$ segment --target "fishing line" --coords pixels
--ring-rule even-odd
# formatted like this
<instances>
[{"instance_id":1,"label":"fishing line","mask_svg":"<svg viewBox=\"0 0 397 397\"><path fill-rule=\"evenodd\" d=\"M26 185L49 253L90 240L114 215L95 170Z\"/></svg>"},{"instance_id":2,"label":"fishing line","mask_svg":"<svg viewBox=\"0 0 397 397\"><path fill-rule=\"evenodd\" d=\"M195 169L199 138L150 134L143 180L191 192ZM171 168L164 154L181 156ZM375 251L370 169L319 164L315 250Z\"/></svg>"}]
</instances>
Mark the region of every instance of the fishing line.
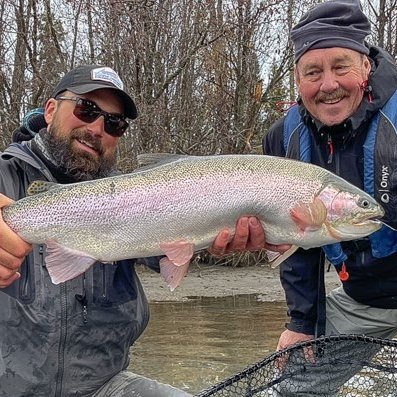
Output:
<instances>
[{"instance_id":1,"label":"fishing line","mask_svg":"<svg viewBox=\"0 0 397 397\"><path fill-rule=\"evenodd\" d=\"M385 226L392 230L397 232L397 229L396 229L391 226L380 220L378 221L383 224Z\"/></svg>"}]
</instances>

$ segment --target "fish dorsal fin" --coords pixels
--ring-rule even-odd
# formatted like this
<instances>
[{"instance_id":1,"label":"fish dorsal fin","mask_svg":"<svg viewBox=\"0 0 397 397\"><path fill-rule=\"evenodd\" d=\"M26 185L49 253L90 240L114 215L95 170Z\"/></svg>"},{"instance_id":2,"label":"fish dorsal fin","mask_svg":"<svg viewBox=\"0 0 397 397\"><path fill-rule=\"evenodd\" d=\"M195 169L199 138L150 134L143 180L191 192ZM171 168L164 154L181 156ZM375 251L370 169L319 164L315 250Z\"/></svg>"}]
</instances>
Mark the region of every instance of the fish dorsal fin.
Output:
<instances>
[{"instance_id":1,"label":"fish dorsal fin","mask_svg":"<svg viewBox=\"0 0 397 397\"><path fill-rule=\"evenodd\" d=\"M31 196L45 192L59 186L59 184L54 182L45 181L37 180L38 181L33 181L29 186L27 190L27 196Z\"/></svg>"},{"instance_id":2,"label":"fish dorsal fin","mask_svg":"<svg viewBox=\"0 0 397 397\"><path fill-rule=\"evenodd\" d=\"M145 153L137 156L138 166L143 167L151 168L176 161L187 157L191 157L191 156L175 154L167 153Z\"/></svg>"}]
</instances>

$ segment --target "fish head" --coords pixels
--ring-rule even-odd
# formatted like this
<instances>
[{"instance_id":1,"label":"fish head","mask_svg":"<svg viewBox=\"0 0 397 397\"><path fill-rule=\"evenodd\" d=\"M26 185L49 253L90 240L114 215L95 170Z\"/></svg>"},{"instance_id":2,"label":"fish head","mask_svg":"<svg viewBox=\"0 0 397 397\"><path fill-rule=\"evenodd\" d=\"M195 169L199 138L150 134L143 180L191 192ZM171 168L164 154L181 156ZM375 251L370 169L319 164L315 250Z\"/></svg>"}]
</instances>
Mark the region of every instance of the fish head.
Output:
<instances>
[{"instance_id":1,"label":"fish head","mask_svg":"<svg viewBox=\"0 0 397 397\"><path fill-rule=\"evenodd\" d=\"M364 237L380 229L383 224L378 220L384 215L384 211L380 204L371 196L355 186L348 184L346 186L335 184L330 184L325 186L317 197L323 202L327 210L327 214L325 223L329 233L336 239L342 241L356 239Z\"/></svg>"}]
</instances>

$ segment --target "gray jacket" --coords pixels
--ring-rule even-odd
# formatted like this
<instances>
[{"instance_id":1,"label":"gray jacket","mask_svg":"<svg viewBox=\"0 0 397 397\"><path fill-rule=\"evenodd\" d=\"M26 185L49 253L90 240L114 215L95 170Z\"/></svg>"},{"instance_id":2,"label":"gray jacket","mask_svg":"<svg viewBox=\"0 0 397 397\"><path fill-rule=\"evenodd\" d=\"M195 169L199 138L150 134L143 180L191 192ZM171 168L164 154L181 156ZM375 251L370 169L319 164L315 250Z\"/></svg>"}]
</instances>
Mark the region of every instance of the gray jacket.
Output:
<instances>
[{"instance_id":1,"label":"gray jacket","mask_svg":"<svg viewBox=\"0 0 397 397\"><path fill-rule=\"evenodd\" d=\"M40 245L27 257L21 268L21 278L10 286L0 290L0 397L41 396L90 396L100 387L121 370L126 369L129 363L129 349L145 328L149 319L148 305L143 289L134 269L134 260L120 261L113 265L97 263L85 274L68 282L55 285L51 282L44 263L45 247ZM34 180L54 180L48 170L27 144L12 144L0 157L0 192L13 199L23 198L29 184Z\"/></svg>"}]
</instances>

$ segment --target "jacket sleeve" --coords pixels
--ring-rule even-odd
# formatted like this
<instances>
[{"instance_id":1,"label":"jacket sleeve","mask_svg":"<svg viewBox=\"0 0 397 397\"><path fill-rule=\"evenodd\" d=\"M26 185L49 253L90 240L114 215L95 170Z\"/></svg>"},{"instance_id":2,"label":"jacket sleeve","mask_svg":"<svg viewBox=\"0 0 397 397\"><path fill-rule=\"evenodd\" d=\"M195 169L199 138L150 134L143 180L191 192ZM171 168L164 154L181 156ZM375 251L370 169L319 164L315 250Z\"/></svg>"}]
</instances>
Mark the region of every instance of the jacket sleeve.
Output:
<instances>
[{"instance_id":1,"label":"jacket sleeve","mask_svg":"<svg viewBox=\"0 0 397 397\"><path fill-rule=\"evenodd\" d=\"M323 292L319 278L319 261L321 249L316 249L307 250L299 249L297 252L281 264L280 269L280 278L285 293L290 321L287 327L290 330L314 336L317 320L323 316L323 313L319 313L318 309L323 297Z\"/></svg>"},{"instance_id":2,"label":"jacket sleeve","mask_svg":"<svg viewBox=\"0 0 397 397\"><path fill-rule=\"evenodd\" d=\"M306 250L300 249L280 265L280 278L285 293L290 319L290 323L286 326L290 330L310 335L314 334L317 318L318 297L320 289L318 276L320 249L316 249ZM280 156L285 157L283 137L284 117L274 123L267 134L263 137L263 152L267 155Z\"/></svg>"}]
</instances>

